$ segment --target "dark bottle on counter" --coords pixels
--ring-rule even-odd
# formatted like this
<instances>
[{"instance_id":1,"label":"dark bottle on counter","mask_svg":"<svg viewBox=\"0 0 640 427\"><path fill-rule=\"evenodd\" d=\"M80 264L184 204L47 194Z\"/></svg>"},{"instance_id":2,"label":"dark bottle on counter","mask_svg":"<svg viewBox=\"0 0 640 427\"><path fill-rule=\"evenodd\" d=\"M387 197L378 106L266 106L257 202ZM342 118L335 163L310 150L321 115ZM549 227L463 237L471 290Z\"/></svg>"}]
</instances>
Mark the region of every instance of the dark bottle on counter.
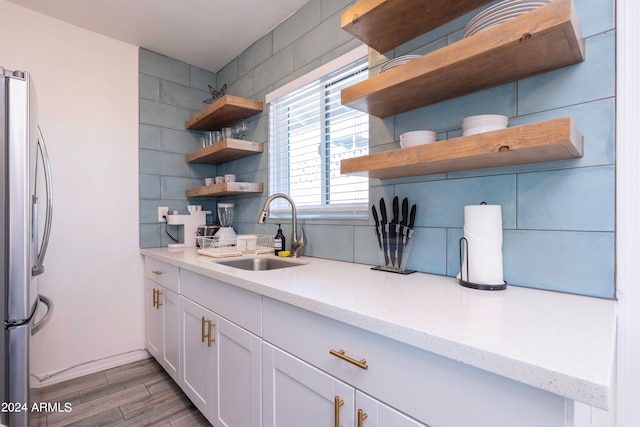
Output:
<instances>
[{"instance_id":1,"label":"dark bottle on counter","mask_svg":"<svg viewBox=\"0 0 640 427\"><path fill-rule=\"evenodd\" d=\"M279 226L277 233L274 238L274 251L275 255L278 255L278 252L285 250L285 238L282 231L280 223L278 226Z\"/></svg>"}]
</instances>

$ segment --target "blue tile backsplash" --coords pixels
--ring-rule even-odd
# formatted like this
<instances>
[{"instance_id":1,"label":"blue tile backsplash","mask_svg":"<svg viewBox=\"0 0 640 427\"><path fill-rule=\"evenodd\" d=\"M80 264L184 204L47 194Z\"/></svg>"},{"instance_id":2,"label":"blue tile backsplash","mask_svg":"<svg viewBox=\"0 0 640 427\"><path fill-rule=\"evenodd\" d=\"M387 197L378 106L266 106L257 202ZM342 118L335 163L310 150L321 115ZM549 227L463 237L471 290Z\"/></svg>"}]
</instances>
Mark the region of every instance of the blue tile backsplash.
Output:
<instances>
[{"instance_id":1,"label":"blue tile backsplash","mask_svg":"<svg viewBox=\"0 0 640 427\"><path fill-rule=\"evenodd\" d=\"M483 202L502 205L504 236L504 277L509 284L607 298L615 297L614 267L615 197L615 0L573 0L587 47L585 62L382 119L370 117L370 152L399 148L399 134L410 130L431 129L438 132L438 140L461 136L461 120L468 115L491 113L509 115L511 126L571 115L584 138L584 158L389 180L370 179L370 203L376 203L383 195L389 202L394 196L405 197L418 206L417 227L408 268L424 272L454 276L459 272L459 240L463 233L463 206ZM167 245L163 229L155 221L157 206L185 207L184 191L206 176L236 173L239 180L264 182L264 194L188 201L214 207L217 200L236 202L235 228L239 233L257 232L275 235L277 224L257 225L254 220L268 192L268 109L248 120L251 140L265 144L265 153L216 166L184 164L184 154L196 148L198 134L184 130L184 120L200 109L207 94L207 78L219 86L227 84L227 93L264 101L264 95L361 44L339 28L340 14L355 1L339 0L313 0L215 74L145 50L140 50L140 147L141 247ZM378 264L372 217L367 221L302 221L309 243L303 255L369 264ZM428 52L461 39L463 26L478 12L470 13L385 53L386 57ZM289 237L292 227L285 223L282 228Z\"/></svg>"},{"instance_id":2,"label":"blue tile backsplash","mask_svg":"<svg viewBox=\"0 0 640 427\"><path fill-rule=\"evenodd\" d=\"M208 199L188 201L185 193L187 189L204 185L203 178L217 175L215 165L187 164L184 155L197 149L201 132L185 130L185 121L193 114L207 105L201 102L210 96L208 85L216 86L216 74L144 49L139 50L140 93L140 149L139 153L140 243L141 248L164 246L172 242L165 232L166 224L157 223L157 207L166 206L172 209L185 209L188 204L203 204L206 210L211 210L215 205L215 201ZM178 237L178 230L170 226L170 232L174 237Z\"/></svg>"}]
</instances>

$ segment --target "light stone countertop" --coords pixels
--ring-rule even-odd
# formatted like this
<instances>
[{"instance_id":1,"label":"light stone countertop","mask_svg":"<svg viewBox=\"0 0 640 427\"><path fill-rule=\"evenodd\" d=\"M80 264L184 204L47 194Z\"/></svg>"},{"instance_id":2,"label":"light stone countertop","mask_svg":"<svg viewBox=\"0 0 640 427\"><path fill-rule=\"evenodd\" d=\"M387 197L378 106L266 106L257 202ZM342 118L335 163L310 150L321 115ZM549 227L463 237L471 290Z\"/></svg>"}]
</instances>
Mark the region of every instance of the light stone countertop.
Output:
<instances>
[{"instance_id":1,"label":"light stone countertop","mask_svg":"<svg viewBox=\"0 0 640 427\"><path fill-rule=\"evenodd\" d=\"M609 409L612 401L615 354L616 301L510 286L504 291L479 291L460 286L455 278L421 273L402 275L371 270L367 265L304 257L298 260L303 266L266 271L247 271L217 264L219 260L197 254L194 248L154 248L141 250L141 254L254 292L469 365L603 409Z\"/></svg>"}]
</instances>

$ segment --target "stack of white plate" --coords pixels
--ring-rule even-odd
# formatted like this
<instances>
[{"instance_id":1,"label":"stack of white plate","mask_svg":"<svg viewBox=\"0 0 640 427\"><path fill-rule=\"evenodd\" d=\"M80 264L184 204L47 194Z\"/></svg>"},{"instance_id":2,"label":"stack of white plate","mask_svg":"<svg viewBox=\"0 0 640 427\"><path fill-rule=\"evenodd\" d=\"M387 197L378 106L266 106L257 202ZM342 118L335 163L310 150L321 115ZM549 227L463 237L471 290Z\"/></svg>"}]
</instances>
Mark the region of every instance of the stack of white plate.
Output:
<instances>
[{"instance_id":1,"label":"stack of white plate","mask_svg":"<svg viewBox=\"0 0 640 427\"><path fill-rule=\"evenodd\" d=\"M468 37L479 32L509 20L553 2L553 0L505 0L486 9L469 21L464 30L464 37Z\"/></svg>"},{"instance_id":2,"label":"stack of white plate","mask_svg":"<svg viewBox=\"0 0 640 427\"><path fill-rule=\"evenodd\" d=\"M503 115L479 115L475 116L470 116L463 119L462 128L463 136L467 136L490 131L502 129L506 128L508 124L508 117Z\"/></svg>"},{"instance_id":3,"label":"stack of white plate","mask_svg":"<svg viewBox=\"0 0 640 427\"><path fill-rule=\"evenodd\" d=\"M436 141L436 133L432 131L424 130L414 131L404 133L400 135L400 142L401 148L409 147L419 145L430 143Z\"/></svg>"},{"instance_id":4,"label":"stack of white plate","mask_svg":"<svg viewBox=\"0 0 640 427\"><path fill-rule=\"evenodd\" d=\"M421 57L421 55L403 55L388 61L383 64L380 69L380 73L387 71L392 68L405 64Z\"/></svg>"}]
</instances>

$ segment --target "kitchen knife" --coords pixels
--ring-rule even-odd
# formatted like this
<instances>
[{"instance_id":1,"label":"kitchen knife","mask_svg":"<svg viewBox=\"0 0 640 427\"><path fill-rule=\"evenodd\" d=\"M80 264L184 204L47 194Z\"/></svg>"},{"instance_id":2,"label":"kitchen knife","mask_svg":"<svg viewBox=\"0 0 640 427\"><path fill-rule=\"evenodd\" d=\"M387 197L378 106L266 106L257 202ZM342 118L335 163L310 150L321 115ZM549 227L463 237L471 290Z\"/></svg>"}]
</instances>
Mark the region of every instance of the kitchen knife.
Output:
<instances>
[{"instance_id":1,"label":"kitchen knife","mask_svg":"<svg viewBox=\"0 0 640 427\"><path fill-rule=\"evenodd\" d=\"M416 215L416 205L414 204L411 209L409 216L409 223L408 225L409 229L413 229L414 227Z\"/></svg>"},{"instance_id":2,"label":"kitchen knife","mask_svg":"<svg viewBox=\"0 0 640 427\"><path fill-rule=\"evenodd\" d=\"M397 196L396 195L393 199L392 210L393 214L392 223L397 224L399 221L399 200Z\"/></svg>"},{"instance_id":3,"label":"kitchen knife","mask_svg":"<svg viewBox=\"0 0 640 427\"><path fill-rule=\"evenodd\" d=\"M399 212L399 201L397 196L394 196L392 203L392 213L393 215L389 229L390 249L390 255L391 265L395 266L397 257L396 252L398 248L398 234Z\"/></svg>"},{"instance_id":4,"label":"kitchen knife","mask_svg":"<svg viewBox=\"0 0 640 427\"><path fill-rule=\"evenodd\" d=\"M402 220L399 224L406 226L408 223L408 199L405 197L402 202Z\"/></svg>"},{"instance_id":5,"label":"kitchen knife","mask_svg":"<svg viewBox=\"0 0 640 427\"><path fill-rule=\"evenodd\" d=\"M383 224L383 225L387 223L387 217L386 204L384 198L381 198L379 203L381 212L380 211L381 219L381 224Z\"/></svg>"},{"instance_id":6,"label":"kitchen knife","mask_svg":"<svg viewBox=\"0 0 640 427\"><path fill-rule=\"evenodd\" d=\"M378 214L375 205L372 205L372 212L375 223L375 230L377 237L379 248L382 249L382 240L381 236L380 229L379 230L380 224Z\"/></svg>"},{"instance_id":7,"label":"kitchen knife","mask_svg":"<svg viewBox=\"0 0 640 427\"><path fill-rule=\"evenodd\" d=\"M386 204L384 198L381 198L379 204L380 208L381 222L382 244L383 246L382 248L385 260L385 266L389 266L388 242L389 238L387 220L387 215Z\"/></svg>"},{"instance_id":8,"label":"kitchen knife","mask_svg":"<svg viewBox=\"0 0 640 427\"><path fill-rule=\"evenodd\" d=\"M402 219L400 223L401 227L400 228L400 232L402 236L402 245L399 246L398 253L398 267L401 268L402 264L402 259L404 250L406 246L407 227L408 219L408 199L405 197L402 202Z\"/></svg>"}]
</instances>

